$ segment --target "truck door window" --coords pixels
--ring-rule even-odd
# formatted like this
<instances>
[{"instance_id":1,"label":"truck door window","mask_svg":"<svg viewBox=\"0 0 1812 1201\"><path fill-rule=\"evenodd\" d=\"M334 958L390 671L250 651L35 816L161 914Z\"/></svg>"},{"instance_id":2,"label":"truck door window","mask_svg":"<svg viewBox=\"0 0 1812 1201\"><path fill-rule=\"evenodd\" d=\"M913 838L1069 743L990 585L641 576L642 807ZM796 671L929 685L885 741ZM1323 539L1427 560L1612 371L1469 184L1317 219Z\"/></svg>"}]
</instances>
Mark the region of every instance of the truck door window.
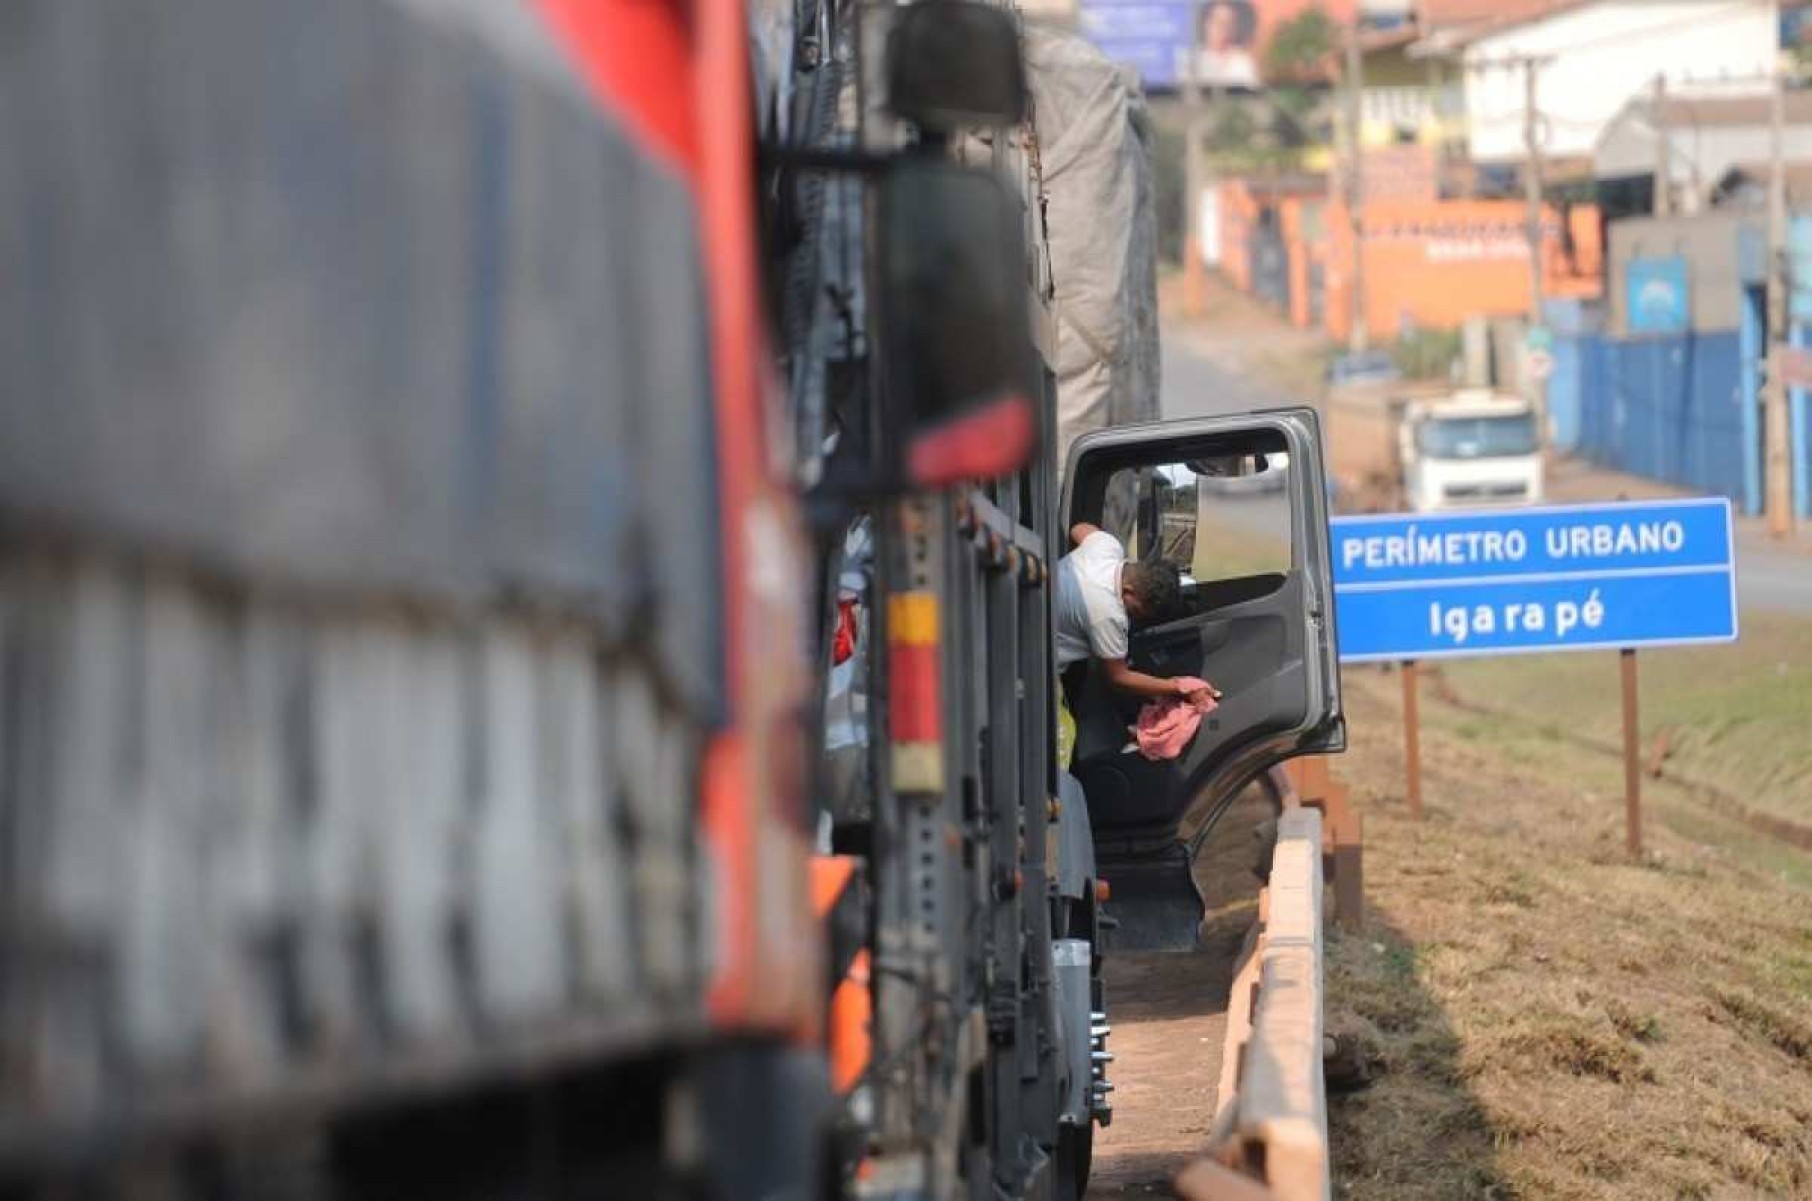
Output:
<instances>
[{"instance_id":1,"label":"truck door window","mask_svg":"<svg viewBox=\"0 0 1812 1201\"><path fill-rule=\"evenodd\" d=\"M1191 419L1085 434L1072 449L1063 507L1067 523L1094 522L1124 538L1136 533L1144 558L1163 558L1184 576L1183 613L1132 630L1128 658L1133 668L1155 676L1199 676L1223 690L1219 706L1178 760L1155 763L1124 753L1127 726L1138 714L1090 662L1064 684L1077 727L1072 772L1084 786L1099 844L1104 831L1151 846L1176 835L1183 812L1198 803L1217 813L1258 771L1295 754L1339 750L1344 744L1339 685L1319 422L1313 410L1299 409ZM1104 520L1116 491L1132 495L1132 529L1123 531Z\"/></svg>"}]
</instances>

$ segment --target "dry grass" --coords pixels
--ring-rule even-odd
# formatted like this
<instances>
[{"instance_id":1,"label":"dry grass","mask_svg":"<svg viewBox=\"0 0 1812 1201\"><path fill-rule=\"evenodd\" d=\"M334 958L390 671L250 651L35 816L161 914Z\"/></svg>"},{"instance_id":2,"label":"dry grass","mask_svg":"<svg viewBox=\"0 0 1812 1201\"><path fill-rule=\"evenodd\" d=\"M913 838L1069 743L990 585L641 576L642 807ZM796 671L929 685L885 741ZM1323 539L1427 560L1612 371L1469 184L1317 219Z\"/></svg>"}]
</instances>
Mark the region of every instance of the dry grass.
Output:
<instances>
[{"instance_id":1,"label":"dry grass","mask_svg":"<svg viewBox=\"0 0 1812 1201\"><path fill-rule=\"evenodd\" d=\"M1735 645L1656 650L1640 656L1642 720L1651 739L1665 732L1668 750L1662 769L1718 786L1751 808L1812 827L1812 622L1784 616L1745 612L1743 636ZM1613 749L1620 743L1619 682L1614 655L1575 654L1454 661L1441 669L1460 697L1508 712L1537 731L1583 736Z\"/></svg>"},{"instance_id":2,"label":"dry grass","mask_svg":"<svg viewBox=\"0 0 1812 1201\"><path fill-rule=\"evenodd\" d=\"M1599 757L1562 741L1518 741L1431 704L1424 736L1427 820L1410 823L1402 803L1396 679L1354 669L1348 676L1354 747L1343 766L1365 813L1371 926L1360 935L1334 939L1329 958L1330 1026L1356 1034L1378 1073L1372 1088L1336 1102L1333 1124L1341 1195L1356 1197L1689 1197L1812 1196L1812 863L1717 818L1658 784L1647 860L1630 864L1622 854L1621 799L1599 779Z\"/></svg>"}]
</instances>

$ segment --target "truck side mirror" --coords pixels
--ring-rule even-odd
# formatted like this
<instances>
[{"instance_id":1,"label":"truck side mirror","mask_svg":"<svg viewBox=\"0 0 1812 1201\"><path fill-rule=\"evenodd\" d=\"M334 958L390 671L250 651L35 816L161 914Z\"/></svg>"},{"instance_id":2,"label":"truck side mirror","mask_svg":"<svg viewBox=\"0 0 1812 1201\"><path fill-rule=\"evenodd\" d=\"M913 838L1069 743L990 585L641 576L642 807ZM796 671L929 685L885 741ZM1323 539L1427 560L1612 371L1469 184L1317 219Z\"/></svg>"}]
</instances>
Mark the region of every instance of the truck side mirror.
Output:
<instances>
[{"instance_id":1,"label":"truck side mirror","mask_svg":"<svg viewBox=\"0 0 1812 1201\"><path fill-rule=\"evenodd\" d=\"M891 482L921 488L1017 472L1029 459L1036 443L1036 375L1022 247L1025 241L1020 208L996 176L925 155L896 160L880 182L877 201L881 275L879 335L885 367L883 453Z\"/></svg>"},{"instance_id":2,"label":"truck side mirror","mask_svg":"<svg viewBox=\"0 0 1812 1201\"><path fill-rule=\"evenodd\" d=\"M1012 125L1024 120L1027 90L1016 21L1005 9L969 0L920 0L897 11L887 46L888 104L896 116L928 129L947 130L965 127Z\"/></svg>"}]
</instances>

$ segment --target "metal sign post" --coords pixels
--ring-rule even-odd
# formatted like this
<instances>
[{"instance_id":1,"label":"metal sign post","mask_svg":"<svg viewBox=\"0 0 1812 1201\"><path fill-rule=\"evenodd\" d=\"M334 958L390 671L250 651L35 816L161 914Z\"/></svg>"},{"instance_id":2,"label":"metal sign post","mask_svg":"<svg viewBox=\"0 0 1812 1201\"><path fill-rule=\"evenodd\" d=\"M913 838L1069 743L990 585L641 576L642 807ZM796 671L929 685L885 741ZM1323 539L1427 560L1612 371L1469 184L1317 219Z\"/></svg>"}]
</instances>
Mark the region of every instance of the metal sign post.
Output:
<instances>
[{"instance_id":1,"label":"metal sign post","mask_svg":"<svg viewBox=\"0 0 1812 1201\"><path fill-rule=\"evenodd\" d=\"M1406 792L1409 811L1411 818L1419 821L1423 815L1419 734L1419 686L1417 662L1412 658L1402 663L1402 679L1406 766Z\"/></svg>"},{"instance_id":2,"label":"metal sign post","mask_svg":"<svg viewBox=\"0 0 1812 1201\"><path fill-rule=\"evenodd\" d=\"M1626 799L1626 841L1629 854L1634 858L1642 855L1641 800L1637 663L1633 647L1620 650L1623 723L1623 741Z\"/></svg>"},{"instance_id":3,"label":"metal sign post","mask_svg":"<svg viewBox=\"0 0 1812 1201\"><path fill-rule=\"evenodd\" d=\"M1432 658L1585 650L1617 650L1621 653L1629 848L1641 852L1636 648L1733 641L1738 633L1731 506L1722 498L1698 499L1336 518L1331 526L1340 654L1344 662L1396 662L1402 665L1411 813L1421 813L1417 663Z\"/></svg>"}]
</instances>

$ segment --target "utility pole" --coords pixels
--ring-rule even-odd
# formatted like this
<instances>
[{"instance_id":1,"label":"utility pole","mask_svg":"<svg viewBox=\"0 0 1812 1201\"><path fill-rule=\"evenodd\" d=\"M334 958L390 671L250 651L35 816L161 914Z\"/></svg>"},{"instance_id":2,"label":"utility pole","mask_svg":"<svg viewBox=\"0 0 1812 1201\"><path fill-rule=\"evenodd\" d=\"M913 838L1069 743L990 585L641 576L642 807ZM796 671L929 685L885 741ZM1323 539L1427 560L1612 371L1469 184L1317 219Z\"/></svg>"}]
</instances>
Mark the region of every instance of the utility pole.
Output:
<instances>
[{"instance_id":1,"label":"utility pole","mask_svg":"<svg viewBox=\"0 0 1812 1201\"><path fill-rule=\"evenodd\" d=\"M1543 176L1544 168L1539 110L1537 106L1538 59L1526 57L1519 61L1524 71L1525 96L1523 133L1526 158L1524 176L1526 212L1526 234L1529 246L1531 291L1530 296L1530 319L1532 326L1542 325L1543 293Z\"/></svg>"},{"instance_id":2,"label":"utility pole","mask_svg":"<svg viewBox=\"0 0 1812 1201\"><path fill-rule=\"evenodd\" d=\"M1665 117L1666 79L1664 74L1658 74L1654 82L1654 93L1651 111L1656 153L1652 210L1655 217L1671 216L1672 207L1671 184L1671 145Z\"/></svg>"},{"instance_id":3,"label":"utility pole","mask_svg":"<svg viewBox=\"0 0 1812 1201\"><path fill-rule=\"evenodd\" d=\"M1199 317L1205 309L1205 268L1201 241L1202 193L1206 184L1206 168L1203 142L1206 124L1199 71L1202 4L1191 4L1191 33L1185 73L1185 132L1186 144L1184 217L1186 224L1183 241L1184 265L1184 308L1189 317Z\"/></svg>"},{"instance_id":4,"label":"utility pole","mask_svg":"<svg viewBox=\"0 0 1812 1201\"><path fill-rule=\"evenodd\" d=\"M1787 269L1787 226L1785 169L1783 159L1785 92L1784 71L1777 65L1771 84L1771 167L1768 204L1769 266L1766 297L1768 350L1764 390L1765 449L1765 511L1770 534L1779 537L1790 535L1794 525L1791 472L1791 440L1785 362L1788 340L1789 311Z\"/></svg>"},{"instance_id":5,"label":"utility pole","mask_svg":"<svg viewBox=\"0 0 1812 1201\"><path fill-rule=\"evenodd\" d=\"M1352 255L1349 283L1351 328L1349 332L1349 346L1354 351L1363 351L1368 345L1368 326L1365 290L1363 209L1364 205L1363 159L1364 155L1362 93L1363 89L1363 61L1360 42L1360 25L1356 15L1346 39L1345 82L1348 144L1345 197L1349 220Z\"/></svg>"},{"instance_id":6,"label":"utility pole","mask_svg":"<svg viewBox=\"0 0 1812 1201\"><path fill-rule=\"evenodd\" d=\"M1535 56L1524 56L1518 60L1524 72L1524 140L1526 159L1524 175L1530 279L1529 331L1531 336L1545 325L1544 310L1543 163L1541 117L1538 105L1538 71L1543 61ZM1536 415L1537 427L1544 447L1550 439L1545 384L1530 371L1525 356L1524 383Z\"/></svg>"}]
</instances>

